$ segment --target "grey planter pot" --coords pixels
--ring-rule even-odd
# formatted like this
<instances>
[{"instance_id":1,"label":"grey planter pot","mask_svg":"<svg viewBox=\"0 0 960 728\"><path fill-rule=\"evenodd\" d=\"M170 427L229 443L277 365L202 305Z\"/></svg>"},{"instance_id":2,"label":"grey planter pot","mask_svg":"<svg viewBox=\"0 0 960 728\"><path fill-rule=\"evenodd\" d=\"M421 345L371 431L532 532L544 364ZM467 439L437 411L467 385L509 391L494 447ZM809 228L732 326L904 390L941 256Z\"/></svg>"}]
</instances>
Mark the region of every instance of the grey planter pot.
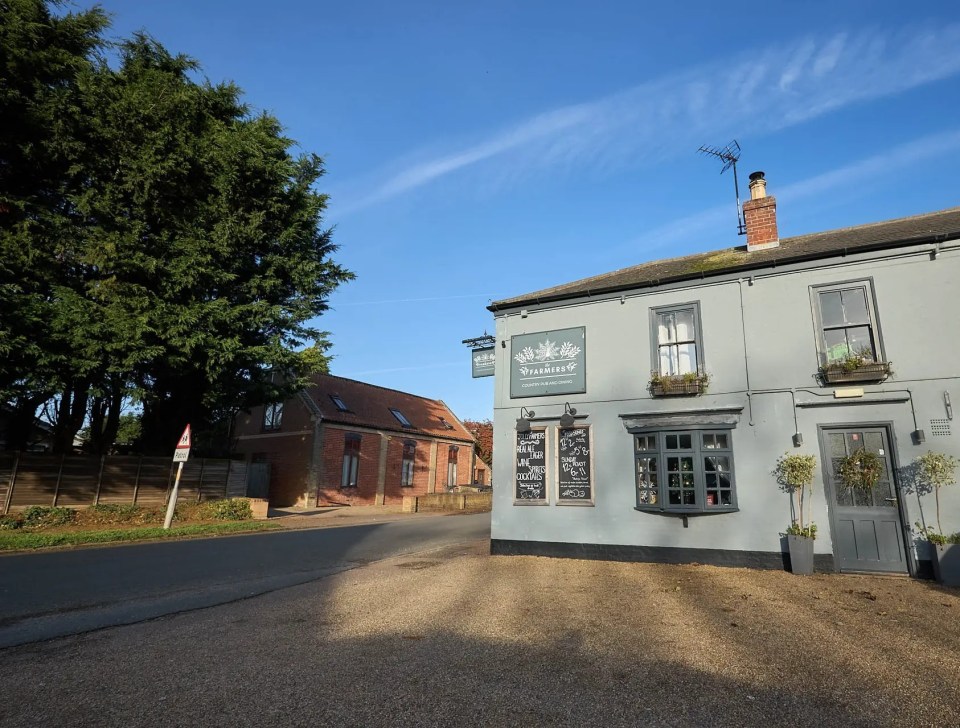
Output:
<instances>
[{"instance_id":1,"label":"grey planter pot","mask_svg":"<svg viewBox=\"0 0 960 728\"><path fill-rule=\"evenodd\" d=\"M787 537L790 556L791 568L791 572L795 574L810 575L814 573L814 539L805 536L789 535Z\"/></svg>"},{"instance_id":2,"label":"grey planter pot","mask_svg":"<svg viewBox=\"0 0 960 728\"><path fill-rule=\"evenodd\" d=\"M938 545L931 544L933 553L933 567L936 580L946 586L960 586L960 545L956 544Z\"/></svg>"}]
</instances>

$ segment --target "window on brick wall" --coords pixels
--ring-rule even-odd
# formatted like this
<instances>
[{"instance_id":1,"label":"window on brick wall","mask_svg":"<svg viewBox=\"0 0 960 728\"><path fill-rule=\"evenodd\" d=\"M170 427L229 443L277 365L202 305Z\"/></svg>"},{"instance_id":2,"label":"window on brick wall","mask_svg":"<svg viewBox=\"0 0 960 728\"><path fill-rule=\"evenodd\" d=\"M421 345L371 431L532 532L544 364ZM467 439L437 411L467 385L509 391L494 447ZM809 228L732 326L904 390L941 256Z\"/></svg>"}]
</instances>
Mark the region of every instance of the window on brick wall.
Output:
<instances>
[{"instance_id":1,"label":"window on brick wall","mask_svg":"<svg viewBox=\"0 0 960 728\"><path fill-rule=\"evenodd\" d=\"M412 487L414 483L414 471L415 465L416 443L412 441L405 441L403 447L403 456L401 468L401 487Z\"/></svg>"},{"instance_id":2,"label":"window on brick wall","mask_svg":"<svg viewBox=\"0 0 960 728\"><path fill-rule=\"evenodd\" d=\"M358 473L361 439L361 435L351 434L347 434L345 438L341 480L341 488L356 487L358 482Z\"/></svg>"},{"instance_id":3,"label":"window on brick wall","mask_svg":"<svg viewBox=\"0 0 960 728\"><path fill-rule=\"evenodd\" d=\"M264 409L263 430L280 430L283 411L283 402L267 404Z\"/></svg>"},{"instance_id":4,"label":"window on brick wall","mask_svg":"<svg viewBox=\"0 0 960 728\"><path fill-rule=\"evenodd\" d=\"M457 461L459 448L456 446L450 446L448 450L447 487L451 488L457 485Z\"/></svg>"}]
</instances>

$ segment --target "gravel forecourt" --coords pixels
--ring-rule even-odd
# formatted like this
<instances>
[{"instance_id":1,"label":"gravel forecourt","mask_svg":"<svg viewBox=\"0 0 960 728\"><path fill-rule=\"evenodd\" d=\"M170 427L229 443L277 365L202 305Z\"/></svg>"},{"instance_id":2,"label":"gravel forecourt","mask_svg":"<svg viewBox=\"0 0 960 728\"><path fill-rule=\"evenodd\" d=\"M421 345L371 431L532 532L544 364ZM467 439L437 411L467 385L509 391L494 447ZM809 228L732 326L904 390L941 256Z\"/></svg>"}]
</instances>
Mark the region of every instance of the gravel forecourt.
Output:
<instances>
[{"instance_id":1,"label":"gravel forecourt","mask_svg":"<svg viewBox=\"0 0 960 728\"><path fill-rule=\"evenodd\" d=\"M453 726L960 726L960 591L906 578L824 575L797 577L779 571L490 556L488 542L477 543L362 565L332 577L226 605L0 652L0 726L389 726L394 725Z\"/></svg>"}]
</instances>

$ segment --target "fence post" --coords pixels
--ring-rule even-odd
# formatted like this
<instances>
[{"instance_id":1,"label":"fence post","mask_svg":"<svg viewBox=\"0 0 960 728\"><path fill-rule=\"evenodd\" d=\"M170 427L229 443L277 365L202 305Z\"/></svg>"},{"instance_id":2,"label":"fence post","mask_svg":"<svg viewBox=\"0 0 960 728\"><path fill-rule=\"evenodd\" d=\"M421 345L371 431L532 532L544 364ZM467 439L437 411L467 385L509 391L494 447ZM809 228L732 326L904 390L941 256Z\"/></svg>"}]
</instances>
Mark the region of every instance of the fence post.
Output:
<instances>
[{"instance_id":1,"label":"fence post","mask_svg":"<svg viewBox=\"0 0 960 728\"><path fill-rule=\"evenodd\" d=\"M58 472L57 480L54 493L52 506L56 507L60 488L63 469L64 461L65 463L66 454L64 453L61 458L60 466Z\"/></svg>"},{"instance_id":2,"label":"fence post","mask_svg":"<svg viewBox=\"0 0 960 728\"><path fill-rule=\"evenodd\" d=\"M199 503L201 500L203 488L203 483L204 467L206 458L202 458L200 461L200 472L198 482L198 489L197 502Z\"/></svg>"},{"instance_id":3,"label":"fence post","mask_svg":"<svg viewBox=\"0 0 960 728\"><path fill-rule=\"evenodd\" d=\"M96 489L94 500L94 505L98 505L101 489L102 483L102 479L104 468L105 463L106 455L102 455L101 460Z\"/></svg>"},{"instance_id":4,"label":"fence post","mask_svg":"<svg viewBox=\"0 0 960 728\"><path fill-rule=\"evenodd\" d=\"M133 490L133 495L132 504L136 505L138 494L139 483L142 465L143 456L141 455L138 461L137 469L135 479Z\"/></svg>"},{"instance_id":5,"label":"fence post","mask_svg":"<svg viewBox=\"0 0 960 728\"><path fill-rule=\"evenodd\" d=\"M230 481L230 477L232 464L232 459L228 459L227 464L227 468L226 475L224 481L223 493L223 497L225 500L228 496L228 485Z\"/></svg>"},{"instance_id":6,"label":"fence post","mask_svg":"<svg viewBox=\"0 0 960 728\"><path fill-rule=\"evenodd\" d=\"M19 451L14 454L14 460L5 500L3 512L5 514L9 511L10 505L12 502L12 496L21 454Z\"/></svg>"}]
</instances>

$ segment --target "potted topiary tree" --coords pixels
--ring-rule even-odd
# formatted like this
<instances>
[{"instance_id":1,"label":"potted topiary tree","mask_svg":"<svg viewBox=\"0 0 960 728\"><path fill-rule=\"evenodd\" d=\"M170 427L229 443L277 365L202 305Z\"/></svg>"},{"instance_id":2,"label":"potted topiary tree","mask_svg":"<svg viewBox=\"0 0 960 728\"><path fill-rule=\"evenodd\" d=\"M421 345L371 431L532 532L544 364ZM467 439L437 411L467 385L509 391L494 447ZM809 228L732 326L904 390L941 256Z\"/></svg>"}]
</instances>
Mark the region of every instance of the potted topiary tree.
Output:
<instances>
[{"instance_id":1,"label":"potted topiary tree","mask_svg":"<svg viewBox=\"0 0 960 728\"><path fill-rule=\"evenodd\" d=\"M934 572L937 581L947 586L960 586L960 532L948 536L943 533L940 517L940 503L939 494L940 488L956 484L955 473L958 461L951 456L935 452L928 452L916 458L917 477L921 484L934 491L935 497L937 530L935 532L931 527L921 528L923 534L931 544L932 557Z\"/></svg>"},{"instance_id":2,"label":"potted topiary tree","mask_svg":"<svg viewBox=\"0 0 960 728\"><path fill-rule=\"evenodd\" d=\"M811 519L808 523L804 516L806 506L809 517L813 517L809 502L812 495L812 485L816 464L816 456L784 453L777 461L775 473L778 482L782 488L791 494L792 517L790 526L786 530L792 573L809 575L813 573L814 559L814 542L817 528Z\"/></svg>"}]
</instances>

